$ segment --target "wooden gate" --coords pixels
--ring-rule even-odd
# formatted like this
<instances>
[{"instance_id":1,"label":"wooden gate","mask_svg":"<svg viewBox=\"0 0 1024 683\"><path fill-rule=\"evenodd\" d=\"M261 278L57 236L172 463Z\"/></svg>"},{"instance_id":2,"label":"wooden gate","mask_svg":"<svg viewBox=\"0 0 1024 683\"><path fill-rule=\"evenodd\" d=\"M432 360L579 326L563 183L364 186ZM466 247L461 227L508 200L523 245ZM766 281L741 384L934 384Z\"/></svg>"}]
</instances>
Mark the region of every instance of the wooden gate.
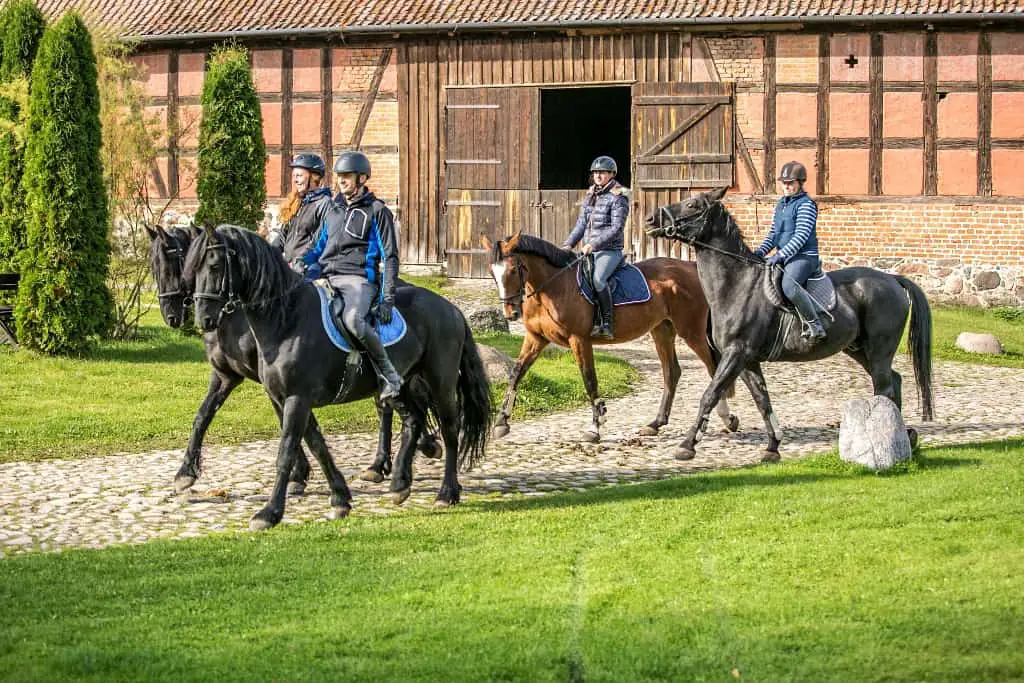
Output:
<instances>
[{"instance_id":1,"label":"wooden gate","mask_svg":"<svg viewBox=\"0 0 1024 683\"><path fill-rule=\"evenodd\" d=\"M630 242L634 260L665 255L688 256L680 243L647 238L644 232L645 218L659 206L679 201L695 191L734 186L734 122L733 118L734 84L717 82L701 83L675 83L636 83L632 88L633 124L633 200Z\"/></svg>"},{"instance_id":2,"label":"wooden gate","mask_svg":"<svg viewBox=\"0 0 1024 683\"><path fill-rule=\"evenodd\" d=\"M447 272L452 277L488 277L487 257L480 245L480 236L485 233L492 241L521 229L532 234L538 234L539 209L536 194L539 157L537 138L539 100L536 88L500 87L448 88L445 109L445 211L447 223Z\"/></svg>"}]
</instances>

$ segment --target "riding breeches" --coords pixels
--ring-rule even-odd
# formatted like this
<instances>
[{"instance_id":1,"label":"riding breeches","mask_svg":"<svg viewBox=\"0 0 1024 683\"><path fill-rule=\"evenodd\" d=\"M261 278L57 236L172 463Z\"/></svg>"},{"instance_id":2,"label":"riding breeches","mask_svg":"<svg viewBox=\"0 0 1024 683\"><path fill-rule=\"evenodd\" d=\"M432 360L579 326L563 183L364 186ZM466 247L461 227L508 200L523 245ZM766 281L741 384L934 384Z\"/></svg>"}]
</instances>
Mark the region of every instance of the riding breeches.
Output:
<instances>
[{"instance_id":1,"label":"riding breeches","mask_svg":"<svg viewBox=\"0 0 1024 683\"><path fill-rule=\"evenodd\" d=\"M805 320L816 320L818 316L813 302L805 289L806 282L820 267L820 260L813 256L798 254L785 265L784 273L781 284L783 292L787 299L792 302Z\"/></svg>"},{"instance_id":2,"label":"riding breeches","mask_svg":"<svg viewBox=\"0 0 1024 683\"><path fill-rule=\"evenodd\" d=\"M599 292L605 289L611 276L618 267L624 258L622 250L602 250L593 252L593 260L594 264L592 280L595 291Z\"/></svg>"},{"instance_id":3,"label":"riding breeches","mask_svg":"<svg viewBox=\"0 0 1024 683\"><path fill-rule=\"evenodd\" d=\"M365 349L367 337L371 335L376 340L377 332L369 322L370 311L377 295L377 287L366 279L357 275L335 275L328 279L330 285L342 295L345 304L342 316L342 321L346 328L358 341Z\"/></svg>"}]
</instances>

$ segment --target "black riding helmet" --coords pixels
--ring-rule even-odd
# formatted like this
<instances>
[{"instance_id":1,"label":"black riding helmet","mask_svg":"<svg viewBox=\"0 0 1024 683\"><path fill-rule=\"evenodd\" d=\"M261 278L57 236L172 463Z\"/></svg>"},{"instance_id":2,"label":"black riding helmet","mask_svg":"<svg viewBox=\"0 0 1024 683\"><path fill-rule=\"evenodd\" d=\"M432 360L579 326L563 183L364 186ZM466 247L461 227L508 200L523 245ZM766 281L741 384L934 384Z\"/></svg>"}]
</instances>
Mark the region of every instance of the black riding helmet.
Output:
<instances>
[{"instance_id":1,"label":"black riding helmet","mask_svg":"<svg viewBox=\"0 0 1024 683\"><path fill-rule=\"evenodd\" d=\"M302 168L314 173L324 176L326 171L326 166L324 161L319 155L310 153L302 153L296 155L288 166L291 168Z\"/></svg>"},{"instance_id":2,"label":"black riding helmet","mask_svg":"<svg viewBox=\"0 0 1024 683\"><path fill-rule=\"evenodd\" d=\"M346 151L339 155L334 165L333 169L336 174L346 173L350 172L365 175L368 179L371 175L371 165L369 160L366 155L358 151Z\"/></svg>"},{"instance_id":3,"label":"black riding helmet","mask_svg":"<svg viewBox=\"0 0 1024 683\"><path fill-rule=\"evenodd\" d=\"M617 165L614 159L609 156L602 155L594 159L590 167L590 172L592 173L596 171L606 171L617 175Z\"/></svg>"},{"instance_id":4,"label":"black riding helmet","mask_svg":"<svg viewBox=\"0 0 1024 683\"><path fill-rule=\"evenodd\" d=\"M800 162L794 161L790 161L783 165L778 178L781 181L793 181L806 182L807 176L806 168Z\"/></svg>"}]
</instances>

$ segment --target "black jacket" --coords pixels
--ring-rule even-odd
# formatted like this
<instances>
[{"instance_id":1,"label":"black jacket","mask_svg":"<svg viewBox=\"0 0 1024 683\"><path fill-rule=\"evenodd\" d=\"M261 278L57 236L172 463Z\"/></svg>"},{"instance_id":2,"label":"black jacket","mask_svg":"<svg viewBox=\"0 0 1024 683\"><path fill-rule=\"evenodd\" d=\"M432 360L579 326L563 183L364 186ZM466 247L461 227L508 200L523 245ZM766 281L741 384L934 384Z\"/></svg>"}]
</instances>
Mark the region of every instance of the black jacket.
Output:
<instances>
[{"instance_id":1,"label":"black jacket","mask_svg":"<svg viewBox=\"0 0 1024 683\"><path fill-rule=\"evenodd\" d=\"M328 278L334 275L361 275L373 283L380 282L384 299L393 299L399 264L396 233L393 216L388 207L368 190L349 203L339 196L327 213L322 227L313 246L301 259L308 267L318 262L322 269L322 276ZM383 263L383 272L378 275L378 267Z\"/></svg>"}]
</instances>

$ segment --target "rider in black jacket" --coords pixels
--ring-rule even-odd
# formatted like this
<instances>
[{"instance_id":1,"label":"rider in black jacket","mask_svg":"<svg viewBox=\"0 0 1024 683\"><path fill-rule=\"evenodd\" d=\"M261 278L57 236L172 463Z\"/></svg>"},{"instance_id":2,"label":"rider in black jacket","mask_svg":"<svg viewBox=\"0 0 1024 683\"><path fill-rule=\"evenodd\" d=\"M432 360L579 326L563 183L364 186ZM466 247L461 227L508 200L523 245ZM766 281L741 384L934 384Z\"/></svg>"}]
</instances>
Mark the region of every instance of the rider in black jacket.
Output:
<instances>
[{"instance_id":1,"label":"rider in black jacket","mask_svg":"<svg viewBox=\"0 0 1024 683\"><path fill-rule=\"evenodd\" d=\"M370 161L362 152L351 151L340 154L334 166L339 194L328 213L314 245L300 260L305 268L319 263L323 275L344 299L343 323L366 351L375 366L382 385L381 400L398 397L402 382L369 318L373 304L377 301L377 316L385 324L391 321L399 263L393 213L364 185L371 173Z\"/></svg>"}]
</instances>

